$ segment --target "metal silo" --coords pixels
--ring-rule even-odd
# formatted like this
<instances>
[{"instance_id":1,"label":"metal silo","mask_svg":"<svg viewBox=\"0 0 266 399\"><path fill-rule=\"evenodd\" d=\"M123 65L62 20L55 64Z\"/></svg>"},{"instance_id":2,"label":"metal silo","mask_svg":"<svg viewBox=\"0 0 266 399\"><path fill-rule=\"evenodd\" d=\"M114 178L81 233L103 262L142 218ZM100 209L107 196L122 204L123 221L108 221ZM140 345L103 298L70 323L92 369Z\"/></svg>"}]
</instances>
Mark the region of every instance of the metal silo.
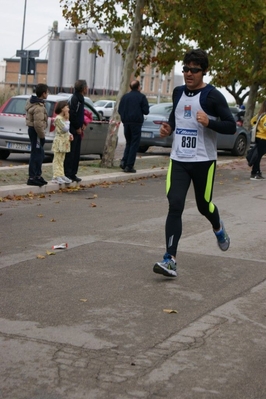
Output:
<instances>
[{"instance_id":1,"label":"metal silo","mask_svg":"<svg viewBox=\"0 0 266 399\"><path fill-rule=\"evenodd\" d=\"M84 79L87 81L88 87L91 90L95 89L94 88L94 81L96 62L96 54L89 53L89 49L93 46L93 41L83 40L81 41L80 54L80 60L78 76L79 79Z\"/></svg>"},{"instance_id":2,"label":"metal silo","mask_svg":"<svg viewBox=\"0 0 266 399\"><path fill-rule=\"evenodd\" d=\"M111 94L114 92L118 92L119 90L122 75L123 67L123 59L121 55L116 52L114 47L115 47L114 43L112 43L112 54L111 65L116 67L115 68L111 68L110 73L110 86Z\"/></svg>"},{"instance_id":3,"label":"metal silo","mask_svg":"<svg viewBox=\"0 0 266 399\"><path fill-rule=\"evenodd\" d=\"M66 41L67 40L74 40L78 37L76 37L76 33L75 29L66 29L62 31L59 34L59 39L62 40Z\"/></svg>"},{"instance_id":4,"label":"metal silo","mask_svg":"<svg viewBox=\"0 0 266 399\"><path fill-rule=\"evenodd\" d=\"M64 48L65 42L60 40L52 40L49 45L48 67L47 68L47 85L51 87L61 87L62 77L63 62L64 52Z\"/></svg>"},{"instance_id":5,"label":"metal silo","mask_svg":"<svg viewBox=\"0 0 266 399\"><path fill-rule=\"evenodd\" d=\"M110 83L110 76L113 72L114 67L111 62L112 56L112 42L110 41L100 41L99 44L102 49L105 52L104 57L97 56L96 62L95 83L95 89L102 90L104 92L109 90Z\"/></svg>"},{"instance_id":6,"label":"metal silo","mask_svg":"<svg viewBox=\"0 0 266 399\"><path fill-rule=\"evenodd\" d=\"M80 51L80 41L76 40L66 40L65 42L64 55L63 67L62 86L64 88L68 88L73 87L75 82L77 79L78 75L78 71Z\"/></svg>"}]
</instances>

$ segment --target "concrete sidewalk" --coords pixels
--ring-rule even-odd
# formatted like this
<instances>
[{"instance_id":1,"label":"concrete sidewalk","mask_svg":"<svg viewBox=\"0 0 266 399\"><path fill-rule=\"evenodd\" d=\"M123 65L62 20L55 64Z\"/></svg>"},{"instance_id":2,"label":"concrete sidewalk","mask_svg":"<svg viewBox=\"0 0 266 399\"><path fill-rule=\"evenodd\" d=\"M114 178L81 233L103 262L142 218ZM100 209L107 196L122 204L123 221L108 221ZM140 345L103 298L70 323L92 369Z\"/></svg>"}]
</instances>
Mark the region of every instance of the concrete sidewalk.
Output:
<instances>
[{"instance_id":1,"label":"concrete sidewalk","mask_svg":"<svg viewBox=\"0 0 266 399\"><path fill-rule=\"evenodd\" d=\"M104 182L111 182L124 181L146 177L151 177L155 174L157 176L166 175L167 169L169 162L169 156L150 156L146 158L138 157L135 164L138 173L124 173L119 166L120 161L117 159L114 163L114 167L110 168L100 168L100 160L86 161L80 161L79 176L83 179L79 184L75 183L60 185L51 182L52 178L52 164L43 164L43 176L48 182L48 184L41 187L35 186L29 186L26 184L28 171L28 165L21 166L5 167L0 168L0 198L2 197L18 195L26 195L30 193L39 194L55 191L62 189L80 187L84 186L100 184Z\"/></svg>"},{"instance_id":2,"label":"concrete sidewalk","mask_svg":"<svg viewBox=\"0 0 266 399\"><path fill-rule=\"evenodd\" d=\"M146 177L159 176L166 175L169 163L169 153L158 155L146 154L142 156L138 156L134 167L138 170L136 174L128 174L123 172L119 166L121 155L116 157L113 168L100 168L100 160L81 160L80 163L78 176L82 178L80 184L72 183L68 185L59 185L51 182L52 178L52 164L43 164L43 177L48 181L47 185L41 187L29 186L26 183L28 176L28 165L16 166L0 167L0 198L11 196L20 195L24 196L30 193L37 194L47 193L69 188L72 189L78 187L101 184L104 182L114 182L140 179ZM247 178L250 171L245 158L236 158L228 159L220 156L217 162L217 166L235 169L245 169L247 172ZM266 170L266 158L262 163Z\"/></svg>"}]
</instances>

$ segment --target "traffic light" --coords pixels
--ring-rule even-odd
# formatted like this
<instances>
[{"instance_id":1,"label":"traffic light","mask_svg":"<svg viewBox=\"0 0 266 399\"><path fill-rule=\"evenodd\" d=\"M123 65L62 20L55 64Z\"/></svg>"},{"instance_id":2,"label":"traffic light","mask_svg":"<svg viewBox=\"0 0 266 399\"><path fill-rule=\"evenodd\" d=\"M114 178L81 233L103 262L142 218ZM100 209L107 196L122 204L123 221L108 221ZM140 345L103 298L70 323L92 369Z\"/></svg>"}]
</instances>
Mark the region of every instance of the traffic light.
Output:
<instances>
[{"instance_id":1,"label":"traffic light","mask_svg":"<svg viewBox=\"0 0 266 399\"><path fill-rule=\"evenodd\" d=\"M35 75L36 65L35 58L21 58L21 63L20 74L23 75Z\"/></svg>"}]
</instances>

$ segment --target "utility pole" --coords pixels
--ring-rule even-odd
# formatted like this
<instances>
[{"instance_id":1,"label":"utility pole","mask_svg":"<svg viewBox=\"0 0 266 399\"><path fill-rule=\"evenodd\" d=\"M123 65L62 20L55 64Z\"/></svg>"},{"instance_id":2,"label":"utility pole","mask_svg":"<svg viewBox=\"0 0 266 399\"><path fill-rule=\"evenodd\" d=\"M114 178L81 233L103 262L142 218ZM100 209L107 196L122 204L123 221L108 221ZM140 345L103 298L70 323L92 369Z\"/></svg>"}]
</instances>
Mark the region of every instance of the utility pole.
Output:
<instances>
[{"instance_id":1,"label":"utility pole","mask_svg":"<svg viewBox=\"0 0 266 399\"><path fill-rule=\"evenodd\" d=\"M26 12L27 4L27 0L25 0L24 5L24 11L23 24L22 33L21 46L21 50L23 50L24 44L24 40L25 24ZM21 76L22 60L22 56L20 59L19 73L18 76L18 94L20 94Z\"/></svg>"}]
</instances>

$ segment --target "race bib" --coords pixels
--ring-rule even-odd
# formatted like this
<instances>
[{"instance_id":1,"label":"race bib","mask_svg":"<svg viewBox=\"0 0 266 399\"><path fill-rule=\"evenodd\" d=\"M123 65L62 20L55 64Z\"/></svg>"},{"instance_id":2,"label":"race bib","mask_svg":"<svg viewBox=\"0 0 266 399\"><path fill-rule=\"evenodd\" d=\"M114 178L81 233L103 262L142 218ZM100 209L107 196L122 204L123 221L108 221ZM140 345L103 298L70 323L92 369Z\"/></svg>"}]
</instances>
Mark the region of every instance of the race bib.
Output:
<instances>
[{"instance_id":1,"label":"race bib","mask_svg":"<svg viewBox=\"0 0 266 399\"><path fill-rule=\"evenodd\" d=\"M189 158L196 156L197 152L198 134L198 133L197 129L188 129L186 128L182 129L178 129L177 127L175 134L176 134L175 141L176 146L175 150L177 155L183 157L191 157Z\"/></svg>"}]
</instances>

